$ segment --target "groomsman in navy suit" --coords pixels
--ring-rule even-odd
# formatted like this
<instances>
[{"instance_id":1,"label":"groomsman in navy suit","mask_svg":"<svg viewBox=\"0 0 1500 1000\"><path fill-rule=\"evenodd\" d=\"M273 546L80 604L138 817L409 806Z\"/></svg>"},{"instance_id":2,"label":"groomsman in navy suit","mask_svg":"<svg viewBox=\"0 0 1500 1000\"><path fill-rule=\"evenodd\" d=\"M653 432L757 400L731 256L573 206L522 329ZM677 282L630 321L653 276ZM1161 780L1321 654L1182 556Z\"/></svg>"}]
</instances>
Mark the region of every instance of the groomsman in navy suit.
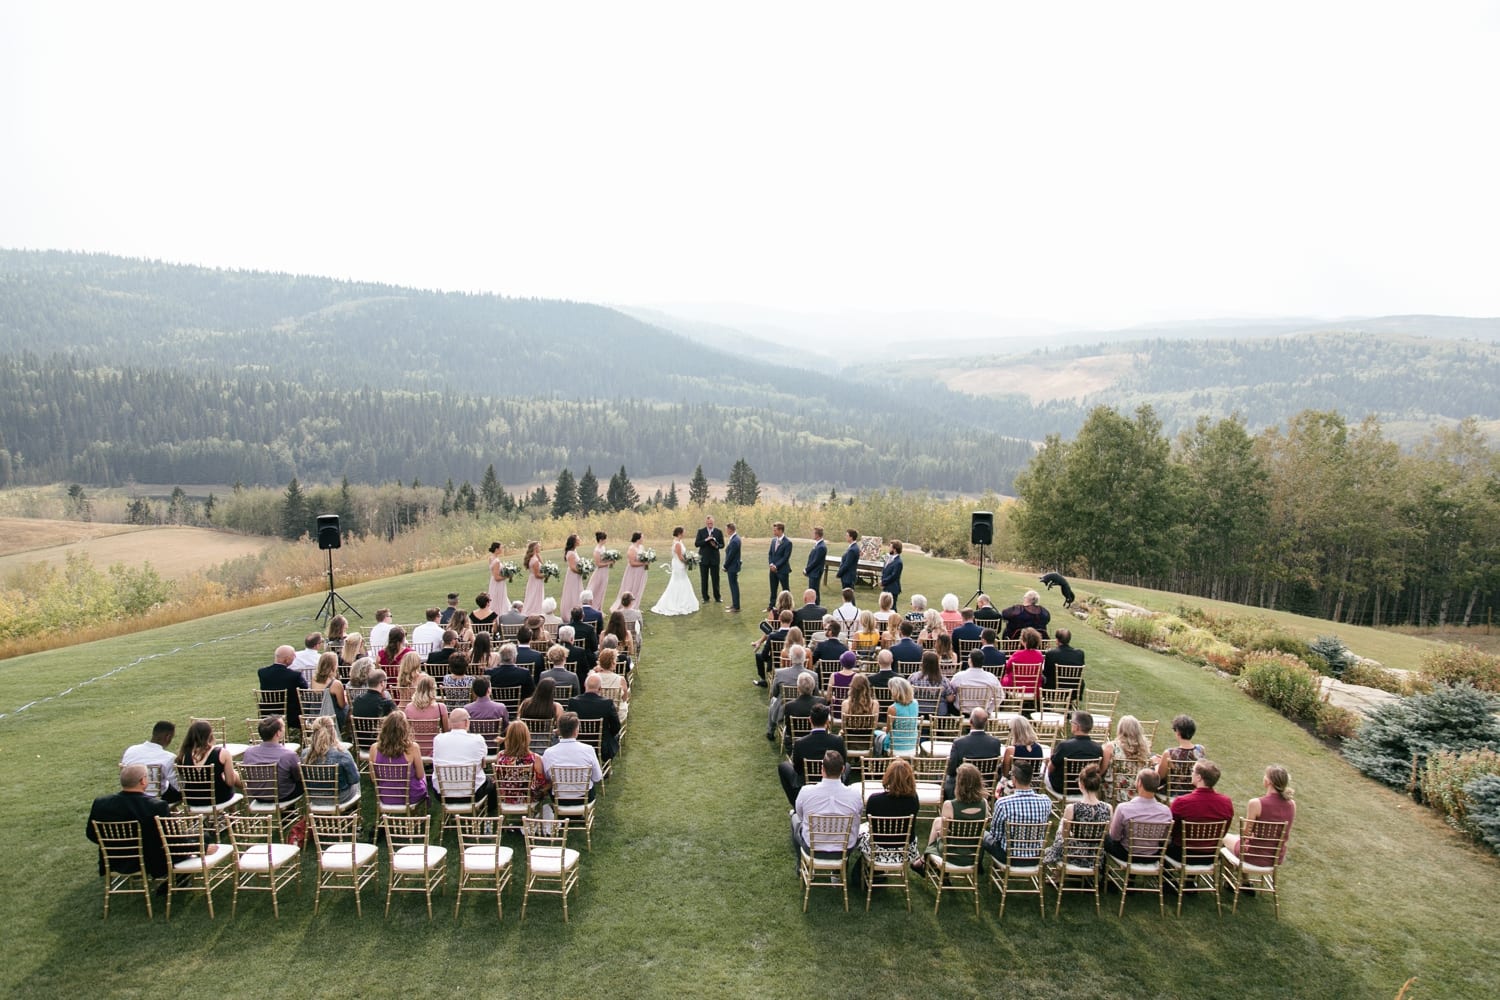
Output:
<instances>
[{"instance_id":1,"label":"groomsman in navy suit","mask_svg":"<svg viewBox=\"0 0 1500 1000\"><path fill-rule=\"evenodd\" d=\"M902 565L901 554L903 547L901 540L893 540L890 544L890 557L882 569L881 578L881 589L885 592L889 592L892 596L893 600L899 598L901 590L901 583Z\"/></svg>"},{"instance_id":2,"label":"groomsman in navy suit","mask_svg":"<svg viewBox=\"0 0 1500 1000\"><path fill-rule=\"evenodd\" d=\"M808 588L814 591L816 599L819 603L821 598L820 587L827 559L827 547L824 537L824 529L819 526L813 528L813 537L814 541L805 568L804 573L808 581Z\"/></svg>"},{"instance_id":3,"label":"groomsman in navy suit","mask_svg":"<svg viewBox=\"0 0 1500 1000\"><path fill-rule=\"evenodd\" d=\"M785 537L785 525L781 521L772 524L773 535L769 549L769 564L770 598L768 609L775 607L778 589L789 590L790 559L792 552L791 541Z\"/></svg>"},{"instance_id":4,"label":"groomsman in navy suit","mask_svg":"<svg viewBox=\"0 0 1500 1000\"><path fill-rule=\"evenodd\" d=\"M725 609L727 613L740 612L740 597L738 581L738 575L742 565L741 554L741 541L735 522L728 522L727 527L730 533L724 552L723 563L731 598L730 606Z\"/></svg>"},{"instance_id":5,"label":"groomsman in navy suit","mask_svg":"<svg viewBox=\"0 0 1500 1000\"><path fill-rule=\"evenodd\" d=\"M846 529L846 535L849 541L849 546L843 554L838 567L837 574L842 588L851 589L856 588L857 580L859 556L860 552L858 543L859 533L854 529Z\"/></svg>"}]
</instances>

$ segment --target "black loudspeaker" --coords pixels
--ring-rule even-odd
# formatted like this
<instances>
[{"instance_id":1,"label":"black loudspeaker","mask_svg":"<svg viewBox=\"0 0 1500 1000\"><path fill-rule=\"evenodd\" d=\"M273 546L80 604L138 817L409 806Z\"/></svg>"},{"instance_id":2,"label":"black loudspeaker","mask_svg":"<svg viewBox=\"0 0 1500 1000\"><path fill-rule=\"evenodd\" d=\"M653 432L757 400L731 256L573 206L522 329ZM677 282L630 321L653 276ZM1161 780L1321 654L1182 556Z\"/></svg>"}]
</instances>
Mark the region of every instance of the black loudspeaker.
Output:
<instances>
[{"instance_id":1,"label":"black loudspeaker","mask_svg":"<svg viewBox=\"0 0 1500 1000\"><path fill-rule=\"evenodd\" d=\"M330 514L324 514L316 517L317 529L317 539L318 545L321 550L337 549L341 547L340 520L338 515Z\"/></svg>"},{"instance_id":2,"label":"black loudspeaker","mask_svg":"<svg viewBox=\"0 0 1500 1000\"><path fill-rule=\"evenodd\" d=\"M971 520L971 544L988 546L993 544L993 522L994 516L992 512L984 511L977 511L972 513Z\"/></svg>"}]
</instances>

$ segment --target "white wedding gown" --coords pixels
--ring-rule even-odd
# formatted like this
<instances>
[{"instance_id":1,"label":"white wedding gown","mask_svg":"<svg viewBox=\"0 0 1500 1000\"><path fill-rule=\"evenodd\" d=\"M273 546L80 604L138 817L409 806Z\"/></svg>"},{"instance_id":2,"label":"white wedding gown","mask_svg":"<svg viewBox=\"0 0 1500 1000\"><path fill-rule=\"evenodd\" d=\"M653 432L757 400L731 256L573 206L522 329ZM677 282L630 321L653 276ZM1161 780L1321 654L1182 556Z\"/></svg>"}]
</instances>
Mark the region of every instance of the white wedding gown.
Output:
<instances>
[{"instance_id":1,"label":"white wedding gown","mask_svg":"<svg viewBox=\"0 0 1500 1000\"><path fill-rule=\"evenodd\" d=\"M673 616L694 614L699 611L700 605L683 559L683 551L681 542L674 543L669 582L657 603L650 609L654 613L666 616Z\"/></svg>"}]
</instances>

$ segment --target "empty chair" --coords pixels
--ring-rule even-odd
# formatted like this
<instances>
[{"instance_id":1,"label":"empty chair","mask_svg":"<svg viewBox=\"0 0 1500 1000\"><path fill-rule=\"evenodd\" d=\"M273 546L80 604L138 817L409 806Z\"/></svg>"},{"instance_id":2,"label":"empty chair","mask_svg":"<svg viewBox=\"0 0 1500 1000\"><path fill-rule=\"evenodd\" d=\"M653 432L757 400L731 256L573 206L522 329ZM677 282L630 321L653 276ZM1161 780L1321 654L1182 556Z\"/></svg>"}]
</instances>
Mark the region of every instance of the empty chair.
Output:
<instances>
[{"instance_id":1,"label":"empty chair","mask_svg":"<svg viewBox=\"0 0 1500 1000\"><path fill-rule=\"evenodd\" d=\"M235 875L235 869L231 861L235 853L229 844L207 844L204 815L156 817L162 841L167 850L170 864L170 875L166 881L167 891L166 915L170 919L174 895L185 892L202 891L210 918L214 918L212 890Z\"/></svg>"},{"instance_id":2,"label":"empty chair","mask_svg":"<svg viewBox=\"0 0 1500 1000\"><path fill-rule=\"evenodd\" d=\"M951 750L953 741L961 735L964 718L956 715L950 716L935 716L930 719L929 738L921 742L921 750L924 755L946 758Z\"/></svg>"},{"instance_id":3,"label":"empty chair","mask_svg":"<svg viewBox=\"0 0 1500 1000\"><path fill-rule=\"evenodd\" d=\"M513 849L500 844L501 831L494 821L472 815L460 815L456 817L460 863L458 880L455 889L454 917L458 916L464 892L493 892L498 918L503 919L503 891L511 881Z\"/></svg>"},{"instance_id":4,"label":"empty chair","mask_svg":"<svg viewBox=\"0 0 1500 1000\"><path fill-rule=\"evenodd\" d=\"M526 816L521 820L527 860L527 873L523 894L522 921L532 893L558 895L561 899L565 923L568 922L568 896L576 885L580 874L580 853L566 846L570 827L568 820L546 820Z\"/></svg>"},{"instance_id":5,"label":"empty chair","mask_svg":"<svg viewBox=\"0 0 1500 1000\"><path fill-rule=\"evenodd\" d=\"M322 891L352 890L355 896L357 915L362 916L361 894L363 887L375 878L378 870L377 845L359 841L360 815L356 813L341 815L312 811L309 816L309 825L318 860L314 914L318 911Z\"/></svg>"},{"instance_id":6,"label":"empty chair","mask_svg":"<svg viewBox=\"0 0 1500 1000\"><path fill-rule=\"evenodd\" d=\"M922 757L909 758L913 769L916 786L916 792L920 807L920 815L931 817L938 815L941 810L943 802L943 787L946 775L947 759L940 757Z\"/></svg>"},{"instance_id":7,"label":"empty chair","mask_svg":"<svg viewBox=\"0 0 1500 1000\"><path fill-rule=\"evenodd\" d=\"M432 916L432 893L444 882L447 872L446 847L428 843L430 819L429 815L403 816L387 814L384 819L388 853L388 882L385 912L388 917L392 897L395 892L421 892L425 897L429 921Z\"/></svg>"},{"instance_id":8,"label":"empty chair","mask_svg":"<svg viewBox=\"0 0 1500 1000\"><path fill-rule=\"evenodd\" d=\"M279 831L274 814L232 815L229 820L230 835L234 847L236 875L232 900L232 916L237 910L239 891L266 891L270 893L273 905L273 915L279 918L279 891L295 878L300 885L301 869L297 859L301 849L296 845L275 840Z\"/></svg>"},{"instance_id":9,"label":"empty chair","mask_svg":"<svg viewBox=\"0 0 1500 1000\"><path fill-rule=\"evenodd\" d=\"M1096 738L1107 739L1112 729L1112 722L1120 694L1120 690L1106 691L1089 690L1082 696L1083 709L1093 717L1094 723L1093 732L1100 735Z\"/></svg>"}]
</instances>

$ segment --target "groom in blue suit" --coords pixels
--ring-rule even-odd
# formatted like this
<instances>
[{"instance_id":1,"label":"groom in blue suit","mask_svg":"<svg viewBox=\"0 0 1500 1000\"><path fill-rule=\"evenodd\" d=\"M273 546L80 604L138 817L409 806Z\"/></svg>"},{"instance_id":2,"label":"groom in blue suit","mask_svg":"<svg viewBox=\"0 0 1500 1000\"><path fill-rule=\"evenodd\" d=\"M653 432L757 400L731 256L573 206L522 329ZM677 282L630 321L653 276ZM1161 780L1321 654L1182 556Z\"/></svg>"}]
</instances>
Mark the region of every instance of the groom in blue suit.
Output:
<instances>
[{"instance_id":1,"label":"groom in blue suit","mask_svg":"<svg viewBox=\"0 0 1500 1000\"><path fill-rule=\"evenodd\" d=\"M730 533L724 552L723 565L731 597L730 604L726 609L726 613L740 612L740 598L738 576L742 565L741 554L741 541L735 522L728 522L727 527Z\"/></svg>"},{"instance_id":2,"label":"groom in blue suit","mask_svg":"<svg viewBox=\"0 0 1500 1000\"><path fill-rule=\"evenodd\" d=\"M893 600L899 597L901 590L901 583L902 565L901 554L903 547L901 540L893 540L890 544L890 557L882 568L881 579L881 590L891 593Z\"/></svg>"},{"instance_id":3,"label":"groom in blue suit","mask_svg":"<svg viewBox=\"0 0 1500 1000\"><path fill-rule=\"evenodd\" d=\"M838 567L837 575L843 589L855 589L857 582L859 556L860 552L858 543L859 533L854 529L846 529L846 535L849 541L849 546L843 554Z\"/></svg>"},{"instance_id":4,"label":"groom in blue suit","mask_svg":"<svg viewBox=\"0 0 1500 1000\"><path fill-rule=\"evenodd\" d=\"M792 552L791 541L785 537L785 525L781 521L772 524L773 535L769 549L769 564L770 598L768 609L775 607L778 589L789 590L790 561Z\"/></svg>"},{"instance_id":5,"label":"groom in blue suit","mask_svg":"<svg viewBox=\"0 0 1500 1000\"><path fill-rule=\"evenodd\" d=\"M814 591L816 604L821 601L820 586L823 576L827 559L827 547L824 537L824 529L819 526L813 528L813 537L814 541L807 560L804 573L808 581L808 588Z\"/></svg>"}]
</instances>

